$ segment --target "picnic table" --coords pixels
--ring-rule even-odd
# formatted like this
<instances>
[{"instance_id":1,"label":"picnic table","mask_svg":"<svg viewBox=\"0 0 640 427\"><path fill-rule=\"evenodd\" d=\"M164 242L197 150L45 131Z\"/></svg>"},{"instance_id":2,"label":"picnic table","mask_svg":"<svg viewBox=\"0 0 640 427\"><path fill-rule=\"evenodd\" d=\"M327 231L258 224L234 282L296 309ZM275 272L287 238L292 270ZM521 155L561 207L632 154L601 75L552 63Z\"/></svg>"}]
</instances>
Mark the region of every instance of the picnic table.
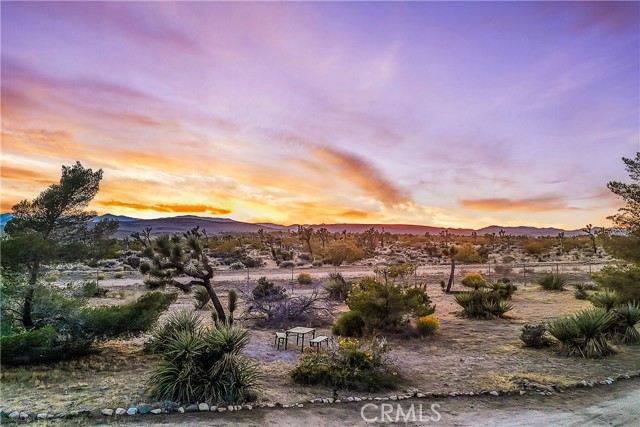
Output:
<instances>
[{"instance_id":1,"label":"picnic table","mask_svg":"<svg viewBox=\"0 0 640 427\"><path fill-rule=\"evenodd\" d=\"M288 336L294 334L296 335L296 346L298 344L301 339L301 352L305 351L304 350L304 339L306 334L312 334L312 339L315 338L315 328L301 327L295 327L286 331L287 341L285 341L285 350L288 340Z\"/></svg>"}]
</instances>

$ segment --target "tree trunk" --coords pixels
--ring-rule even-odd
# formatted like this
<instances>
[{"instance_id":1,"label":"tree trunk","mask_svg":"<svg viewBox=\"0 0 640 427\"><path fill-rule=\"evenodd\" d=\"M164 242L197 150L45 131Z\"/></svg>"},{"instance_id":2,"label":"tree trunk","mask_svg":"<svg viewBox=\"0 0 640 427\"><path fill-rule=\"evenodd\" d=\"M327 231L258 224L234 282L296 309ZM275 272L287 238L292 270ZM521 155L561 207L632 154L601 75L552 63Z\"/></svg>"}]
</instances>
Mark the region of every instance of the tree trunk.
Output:
<instances>
[{"instance_id":1,"label":"tree trunk","mask_svg":"<svg viewBox=\"0 0 640 427\"><path fill-rule=\"evenodd\" d=\"M451 270L450 275L446 289L446 293L449 293L451 288L453 284L455 269L455 259L452 258L451 261Z\"/></svg>"},{"instance_id":2,"label":"tree trunk","mask_svg":"<svg viewBox=\"0 0 640 427\"><path fill-rule=\"evenodd\" d=\"M31 329L35 327L35 324L32 317L32 304L34 296L35 288L39 271L39 261L36 260L33 265L30 272L30 277L28 283L28 288L25 294L23 306L22 318L23 326L28 329Z\"/></svg>"},{"instance_id":3,"label":"tree trunk","mask_svg":"<svg viewBox=\"0 0 640 427\"><path fill-rule=\"evenodd\" d=\"M223 307L214 289L209 280L205 280L204 285L210 297L218 316L218 320L223 323L226 323L227 318Z\"/></svg>"}]
</instances>

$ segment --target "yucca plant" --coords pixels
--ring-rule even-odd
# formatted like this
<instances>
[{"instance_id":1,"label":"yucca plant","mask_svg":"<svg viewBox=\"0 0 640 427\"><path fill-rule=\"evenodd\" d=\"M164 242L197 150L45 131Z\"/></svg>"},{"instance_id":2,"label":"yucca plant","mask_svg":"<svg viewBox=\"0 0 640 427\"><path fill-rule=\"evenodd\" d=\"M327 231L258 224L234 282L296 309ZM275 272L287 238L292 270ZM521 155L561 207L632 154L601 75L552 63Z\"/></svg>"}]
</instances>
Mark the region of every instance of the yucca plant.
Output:
<instances>
[{"instance_id":1,"label":"yucca plant","mask_svg":"<svg viewBox=\"0 0 640 427\"><path fill-rule=\"evenodd\" d=\"M562 343L562 347L560 353L567 356L579 356L585 358L602 358L614 353L615 351L609 344L606 339L606 334L615 319L614 314L602 308L592 308L578 313L573 316L564 318L558 319L549 323L548 328L549 333Z\"/></svg>"},{"instance_id":2,"label":"yucca plant","mask_svg":"<svg viewBox=\"0 0 640 427\"><path fill-rule=\"evenodd\" d=\"M149 351L156 353L165 351L171 338L186 332L195 331L201 329L202 324L202 320L199 314L186 311L177 311L170 315L166 322L161 326L157 327L152 333L151 337L145 344L145 348Z\"/></svg>"},{"instance_id":3,"label":"yucca plant","mask_svg":"<svg viewBox=\"0 0 640 427\"><path fill-rule=\"evenodd\" d=\"M617 304L621 302L621 297L619 293L613 290L605 289L601 291L595 293L590 296L589 299L594 306L603 308L608 311L611 311Z\"/></svg>"},{"instance_id":4,"label":"yucca plant","mask_svg":"<svg viewBox=\"0 0 640 427\"><path fill-rule=\"evenodd\" d=\"M194 293L194 300L195 298L194 306L196 310L203 310L207 308L209 304L210 300L210 296L207 290L203 287L199 287Z\"/></svg>"},{"instance_id":5,"label":"yucca plant","mask_svg":"<svg viewBox=\"0 0 640 427\"><path fill-rule=\"evenodd\" d=\"M547 346L551 344L549 339L544 335L547 329L545 324L539 324L535 325L531 324L525 324L523 328L522 333L520 339L522 340L526 347L538 348L542 348Z\"/></svg>"},{"instance_id":6,"label":"yucca plant","mask_svg":"<svg viewBox=\"0 0 640 427\"><path fill-rule=\"evenodd\" d=\"M352 287L352 283L346 280L341 273L337 272L335 273L330 273L329 277L324 286L328 293L330 298L342 301L346 300L350 291Z\"/></svg>"},{"instance_id":7,"label":"yucca plant","mask_svg":"<svg viewBox=\"0 0 640 427\"><path fill-rule=\"evenodd\" d=\"M490 289L498 294L500 298L504 300L511 299L513 294L517 289L516 285L515 285L508 279L502 279L489 285Z\"/></svg>"},{"instance_id":8,"label":"yucca plant","mask_svg":"<svg viewBox=\"0 0 640 427\"><path fill-rule=\"evenodd\" d=\"M235 312L237 308L238 298L238 294L236 290L234 289L230 289L228 295L228 308L229 314L228 321L230 325L233 325L234 321L234 312Z\"/></svg>"},{"instance_id":9,"label":"yucca plant","mask_svg":"<svg viewBox=\"0 0 640 427\"><path fill-rule=\"evenodd\" d=\"M463 292L455 295L455 300L463 309L462 315L471 318L483 318L502 317L507 312L513 309L513 305L502 299L500 293L493 291L480 289L469 292Z\"/></svg>"},{"instance_id":10,"label":"yucca plant","mask_svg":"<svg viewBox=\"0 0 640 427\"><path fill-rule=\"evenodd\" d=\"M613 309L615 320L610 330L611 337L615 342L623 344L632 345L640 344L640 334L636 328L636 325L640 324L640 302L627 302L629 303L621 304Z\"/></svg>"},{"instance_id":11,"label":"yucca plant","mask_svg":"<svg viewBox=\"0 0 640 427\"><path fill-rule=\"evenodd\" d=\"M562 275L556 274L550 273L552 274L547 274L539 278L537 283L545 290L550 291L560 291L564 290L564 286L567 284L567 280Z\"/></svg>"},{"instance_id":12,"label":"yucca plant","mask_svg":"<svg viewBox=\"0 0 640 427\"><path fill-rule=\"evenodd\" d=\"M169 340L161 362L150 380L151 385L150 392L151 396L159 400L170 400L185 403L206 402L218 404L227 403L237 403L255 400L256 394L259 390L259 373L256 366L240 354L248 343L248 331L225 324L219 324L210 329L202 327L194 331L184 332L171 336Z\"/></svg>"}]
</instances>

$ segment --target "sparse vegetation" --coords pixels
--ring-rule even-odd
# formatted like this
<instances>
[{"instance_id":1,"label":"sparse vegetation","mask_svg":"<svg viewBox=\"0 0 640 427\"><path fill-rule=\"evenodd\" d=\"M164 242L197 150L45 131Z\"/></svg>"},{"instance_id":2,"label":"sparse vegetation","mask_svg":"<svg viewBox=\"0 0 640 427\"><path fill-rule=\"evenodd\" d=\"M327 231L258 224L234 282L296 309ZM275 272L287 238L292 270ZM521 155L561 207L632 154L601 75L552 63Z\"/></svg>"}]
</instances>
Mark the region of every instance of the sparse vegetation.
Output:
<instances>
[{"instance_id":1,"label":"sparse vegetation","mask_svg":"<svg viewBox=\"0 0 640 427\"><path fill-rule=\"evenodd\" d=\"M605 335L615 320L614 315L602 308L592 308L578 313L572 316L555 320L549 323L548 330L551 335L561 342L561 347L560 354L567 356L577 356L585 358L600 358L608 356L614 353L615 351L608 342Z\"/></svg>"},{"instance_id":2,"label":"sparse vegetation","mask_svg":"<svg viewBox=\"0 0 640 427\"><path fill-rule=\"evenodd\" d=\"M333 334L345 337L361 337L363 334L365 323L358 311L348 311L340 316L332 328L332 332Z\"/></svg>"},{"instance_id":3,"label":"sparse vegetation","mask_svg":"<svg viewBox=\"0 0 640 427\"><path fill-rule=\"evenodd\" d=\"M306 285L311 284L313 283L313 279L311 275L308 273L300 273L297 277L297 279L296 279L299 284L304 284Z\"/></svg>"},{"instance_id":4,"label":"sparse vegetation","mask_svg":"<svg viewBox=\"0 0 640 427\"><path fill-rule=\"evenodd\" d=\"M546 274L540 278L539 278L537 283L541 286L541 288L547 291L564 291L564 286L568 283L565 277L561 275L552 273L550 274Z\"/></svg>"},{"instance_id":5,"label":"sparse vegetation","mask_svg":"<svg viewBox=\"0 0 640 427\"><path fill-rule=\"evenodd\" d=\"M537 348L542 348L551 345L551 341L545 336L547 329L545 324L539 324L535 325L531 324L525 324L523 328L522 333L520 337L526 347Z\"/></svg>"},{"instance_id":6,"label":"sparse vegetation","mask_svg":"<svg viewBox=\"0 0 640 427\"><path fill-rule=\"evenodd\" d=\"M324 286L328 293L330 298L341 301L345 301L348 295L352 288L352 283L346 280L341 273L330 273L329 277Z\"/></svg>"},{"instance_id":7,"label":"sparse vegetation","mask_svg":"<svg viewBox=\"0 0 640 427\"><path fill-rule=\"evenodd\" d=\"M439 327L439 321L437 317L430 315L426 316L423 316L416 319L416 327L418 332L421 336L433 334Z\"/></svg>"}]
</instances>

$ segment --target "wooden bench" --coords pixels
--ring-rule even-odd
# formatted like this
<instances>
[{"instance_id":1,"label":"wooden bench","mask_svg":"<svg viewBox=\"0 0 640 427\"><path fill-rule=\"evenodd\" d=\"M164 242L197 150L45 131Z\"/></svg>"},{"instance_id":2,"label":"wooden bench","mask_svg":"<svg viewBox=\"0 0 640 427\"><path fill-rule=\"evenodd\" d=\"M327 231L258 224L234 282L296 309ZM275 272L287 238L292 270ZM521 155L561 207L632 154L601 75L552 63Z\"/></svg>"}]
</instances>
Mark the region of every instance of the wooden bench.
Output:
<instances>
[{"instance_id":1,"label":"wooden bench","mask_svg":"<svg viewBox=\"0 0 640 427\"><path fill-rule=\"evenodd\" d=\"M311 347L315 347L318 352L320 348L322 343L323 342L328 342L328 337L326 336L319 336L310 340L310 345Z\"/></svg>"},{"instance_id":2,"label":"wooden bench","mask_svg":"<svg viewBox=\"0 0 640 427\"><path fill-rule=\"evenodd\" d=\"M275 337L274 346L275 344L277 348L279 351L281 343L282 344L284 344L285 351L287 349L288 337L286 333L284 332L276 332Z\"/></svg>"}]
</instances>

